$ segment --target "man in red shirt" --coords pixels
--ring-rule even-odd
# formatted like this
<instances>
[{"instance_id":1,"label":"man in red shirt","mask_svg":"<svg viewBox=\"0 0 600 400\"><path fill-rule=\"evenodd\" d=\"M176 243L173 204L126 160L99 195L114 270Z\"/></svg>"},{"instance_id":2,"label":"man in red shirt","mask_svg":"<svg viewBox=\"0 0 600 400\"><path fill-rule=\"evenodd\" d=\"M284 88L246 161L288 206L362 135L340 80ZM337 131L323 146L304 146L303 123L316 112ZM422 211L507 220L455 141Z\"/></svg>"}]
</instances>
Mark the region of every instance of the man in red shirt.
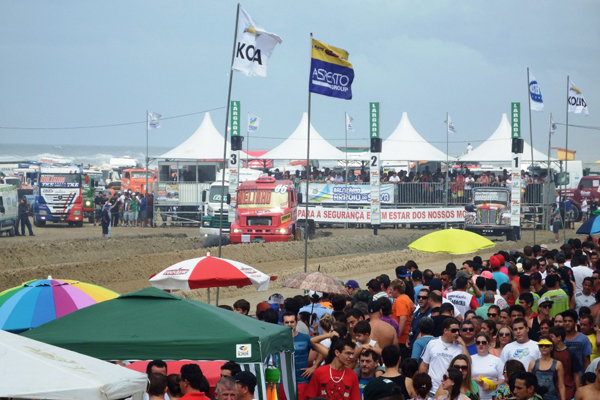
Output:
<instances>
[{"instance_id":1,"label":"man in red shirt","mask_svg":"<svg viewBox=\"0 0 600 400\"><path fill-rule=\"evenodd\" d=\"M317 368L313 374L310 382L306 391L306 395L309 400L318 397L324 397L330 400L361 400L359 384L357 375L352 370L347 367L352 361L354 356L355 343L344 339L337 339L331 346L328 358L326 360L329 364Z\"/></svg>"},{"instance_id":2,"label":"man in red shirt","mask_svg":"<svg viewBox=\"0 0 600 400\"><path fill-rule=\"evenodd\" d=\"M186 364L181 367L180 374L180 388L184 396L180 398L183 400L208 400L208 397L204 393L200 392L200 388L203 378L202 372L199 366L195 364Z\"/></svg>"}]
</instances>

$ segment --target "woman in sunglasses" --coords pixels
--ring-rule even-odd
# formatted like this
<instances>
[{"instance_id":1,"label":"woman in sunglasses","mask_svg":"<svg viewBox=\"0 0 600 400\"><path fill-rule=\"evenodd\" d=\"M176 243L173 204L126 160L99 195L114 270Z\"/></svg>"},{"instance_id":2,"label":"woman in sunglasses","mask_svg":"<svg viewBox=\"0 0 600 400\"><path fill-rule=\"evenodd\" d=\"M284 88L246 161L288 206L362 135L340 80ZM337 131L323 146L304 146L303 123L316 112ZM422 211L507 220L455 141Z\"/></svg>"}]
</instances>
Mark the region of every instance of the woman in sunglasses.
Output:
<instances>
[{"instance_id":1,"label":"woman in sunglasses","mask_svg":"<svg viewBox=\"0 0 600 400\"><path fill-rule=\"evenodd\" d=\"M443 375L441 384L438 392L442 391L446 393L435 397L439 400L469 400L468 397L461 393L461 387L463 380L463 374L457 369L453 368L449 368L446 374Z\"/></svg>"},{"instance_id":2,"label":"woman in sunglasses","mask_svg":"<svg viewBox=\"0 0 600 400\"><path fill-rule=\"evenodd\" d=\"M496 343L497 328L496 324L493 320L489 319L482 322L480 332L486 333L488 334L490 338L490 342L489 344L491 349L494 350L493 348L495 347Z\"/></svg>"},{"instance_id":3,"label":"woman in sunglasses","mask_svg":"<svg viewBox=\"0 0 600 400\"><path fill-rule=\"evenodd\" d=\"M492 396L497 386L498 382L503 380L503 374L504 364L499 357L490 354L490 337L487 333L481 332L476 337L477 354L472 356L472 366L471 373L480 390L479 391L481 400L492 400Z\"/></svg>"},{"instance_id":4,"label":"woman in sunglasses","mask_svg":"<svg viewBox=\"0 0 600 400\"><path fill-rule=\"evenodd\" d=\"M465 354L461 354L454 357L449 366L449 370L454 369L461 371L462 379L460 386L460 393L465 396L466 399L475 400L479 400L479 390L477 384L471 378L471 363L469 358ZM436 393L436 397L448 393L448 391L444 389L442 384L438 389L438 393Z\"/></svg>"},{"instance_id":5,"label":"woman in sunglasses","mask_svg":"<svg viewBox=\"0 0 600 400\"><path fill-rule=\"evenodd\" d=\"M514 335L513 331L511 327L506 325L502 325L499 329L496 338L496 343L494 348L492 349L491 354L500 357L502 351L507 344L514 341Z\"/></svg>"},{"instance_id":6,"label":"woman in sunglasses","mask_svg":"<svg viewBox=\"0 0 600 400\"><path fill-rule=\"evenodd\" d=\"M566 400L565 394L564 373L563 364L552 357L553 343L548 337L542 337L538 343L541 356L540 360L530 361L528 371L532 372L536 375L539 385L547 388L548 392L544 396L544 400Z\"/></svg>"}]
</instances>

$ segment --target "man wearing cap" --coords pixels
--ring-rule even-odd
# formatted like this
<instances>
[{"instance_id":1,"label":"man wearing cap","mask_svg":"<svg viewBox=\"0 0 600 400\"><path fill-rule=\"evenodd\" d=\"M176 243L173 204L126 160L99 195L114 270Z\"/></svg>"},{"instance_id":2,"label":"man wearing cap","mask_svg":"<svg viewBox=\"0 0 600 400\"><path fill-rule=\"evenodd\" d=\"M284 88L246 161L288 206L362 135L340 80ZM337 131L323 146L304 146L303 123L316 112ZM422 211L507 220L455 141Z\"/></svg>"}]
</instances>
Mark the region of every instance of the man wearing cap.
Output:
<instances>
[{"instance_id":1,"label":"man wearing cap","mask_svg":"<svg viewBox=\"0 0 600 400\"><path fill-rule=\"evenodd\" d=\"M396 334L396 330L388 323L381 319L382 316L381 305L378 301L372 301L368 303L369 323L371 327L371 338L377 342L382 349L386 346L391 344L398 345L398 338Z\"/></svg>"},{"instance_id":2,"label":"man wearing cap","mask_svg":"<svg viewBox=\"0 0 600 400\"><path fill-rule=\"evenodd\" d=\"M411 321L415 308L413 300L409 296L405 294L406 287L404 281L398 279L393 281L391 285L391 296L395 299L392 308L392 312L391 316L398 322L398 330L400 333L398 340L402 359L410 358L410 350L406 347L411 326Z\"/></svg>"},{"instance_id":3,"label":"man wearing cap","mask_svg":"<svg viewBox=\"0 0 600 400\"><path fill-rule=\"evenodd\" d=\"M361 400L358 377L348 366L353 361L354 355L355 343L344 339L338 339L331 345L330 352L334 357L331 363L317 368L312 377L306 391L306 395L309 400L318 397L322 397L333 400Z\"/></svg>"},{"instance_id":4,"label":"man wearing cap","mask_svg":"<svg viewBox=\"0 0 600 400\"><path fill-rule=\"evenodd\" d=\"M490 257L489 262L492 269L492 274L493 278L497 283L499 288L503 283L509 283L509 279L507 275L500 271L500 269L503 265L501 259L495 255Z\"/></svg>"},{"instance_id":5,"label":"man wearing cap","mask_svg":"<svg viewBox=\"0 0 600 400\"><path fill-rule=\"evenodd\" d=\"M357 281L355 280L349 280L345 283L345 287L347 292L349 296L353 297L360 289L360 287Z\"/></svg>"},{"instance_id":6,"label":"man wearing cap","mask_svg":"<svg viewBox=\"0 0 600 400\"><path fill-rule=\"evenodd\" d=\"M184 400L208 400L208 397L203 393L200 390L203 378L202 372L199 366L195 364L186 364L181 367L180 374L180 383L179 383L181 391L184 395L181 399Z\"/></svg>"},{"instance_id":7,"label":"man wearing cap","mask_svg":"<svg viewBox=\"0 0 600 400\"><path fill-rule=\"evenodd\" d=\"M237 384L238 393L237 400L251 400L254 398L254 394L257 381L255 375L247 371L240 371L233 377Z\"/></svg>"}]
</instances>

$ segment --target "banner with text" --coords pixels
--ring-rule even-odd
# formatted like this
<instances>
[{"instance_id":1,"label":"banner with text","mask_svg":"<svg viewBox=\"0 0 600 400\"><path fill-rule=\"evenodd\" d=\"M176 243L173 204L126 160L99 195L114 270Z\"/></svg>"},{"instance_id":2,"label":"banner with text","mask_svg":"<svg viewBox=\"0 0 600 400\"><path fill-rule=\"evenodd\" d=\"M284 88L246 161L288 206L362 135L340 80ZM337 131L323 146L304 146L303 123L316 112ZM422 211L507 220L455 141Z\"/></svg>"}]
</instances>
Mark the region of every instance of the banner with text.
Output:
<instances>
[{"instance_id":1,"label":"banner with text","mask_svg":"<svg viewBox=\"0 0 600 400\"><path fill-rule=\"evenodd\" d=\"M381 209L380 211L382 224L425 223L464 222L465 214L465 209L461 207L445 208L441 207L439 208L392 209ZM310 207L308 211L308 217L316 222L327 223L371 223L371 213L369 208L357 209L333 207L326 207L319 206L315 207ZM305 218L305 208L299 206L298 211L298 219L301 220Z\"/></svg>"},{"instance_id":2,"label":"banner with text","mask_svg":"<svg viewBox=\"0 0 600 400\"><path fill-rule=\"evenodd\" d=\"M355 204L363 204L368 205L371 201L371 189L370 185L361 185L322 183L315 183L311 182L309 188L309 203L346 204L344 203ZM381 184L379 192L380 202L384 204L394 204L396 184ZM299 193L306 193L306 182L300 182L299 189Z\"/></svg>"}]
</instances>

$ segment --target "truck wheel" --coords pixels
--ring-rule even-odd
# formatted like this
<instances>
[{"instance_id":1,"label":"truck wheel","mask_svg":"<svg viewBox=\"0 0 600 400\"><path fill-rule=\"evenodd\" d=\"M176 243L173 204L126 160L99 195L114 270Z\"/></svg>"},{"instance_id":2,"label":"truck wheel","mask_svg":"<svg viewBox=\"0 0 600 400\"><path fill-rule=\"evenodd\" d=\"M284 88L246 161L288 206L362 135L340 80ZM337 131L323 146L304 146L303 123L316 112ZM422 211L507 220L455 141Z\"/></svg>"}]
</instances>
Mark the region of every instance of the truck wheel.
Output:
<instances>
[{"instance_id":1,"label":"truck wheel","mask_svg":"<svg viewBox=\"0 0 600 400\"><path fill-rule=\"evenodd\" d=\"M89 217L88 220L89 223L92 224L95 222L93 215L92 217Z\"/></svg>"},{"instance_id":2,"label":"truck wheel","mask_svg":"<svg viewBox=\"0 0 600 400\"><path fill-rule=\"evenodd\" d=\"M46 221L40 220L39 220L36 218L34 218L34 225L37 227L42 227L46 225Z\"/></svg>"},{"instance_id":3,"label":"truck wheel","mask_svg":"<svg viewBox=\"0 0 600 400\"><path fill-rule=\"evenodd\" d=\"M509 241L514 241L515 239L515 233L511 230L506 233L506 240Z\"/></svg>"},{"instance_id":4,"label":"truck wheel","mask_svg":"<svg viewBox=\"0 0 600 400\"><path fill-rule=\"evenodd\" d=\"M8 236L12 237L15 236L15 229L14 224L9 231L8 229Z\"/></svg>"},{"instance_id":5,"label":"truck wheel","mask_svg":"<svg viewBox=\"0 0 600 400\"><path fill-rule=\"evenodd\" d=\"M82 227L83 225L83 221L77 221L76 223L75 221L75 226L78 227Z\"/></svg>"},{"instance_id":6,"label":"truck wheel","mask_svg":"<svg viewBox=\"0 0 600 400\"><path fill-rule=\"evenodd\" d=\"M575 222L580 222L582 218L582 214L578 206L574 205L572 205L572 207L574 219Z\"/></svg>"}]
</instances>

